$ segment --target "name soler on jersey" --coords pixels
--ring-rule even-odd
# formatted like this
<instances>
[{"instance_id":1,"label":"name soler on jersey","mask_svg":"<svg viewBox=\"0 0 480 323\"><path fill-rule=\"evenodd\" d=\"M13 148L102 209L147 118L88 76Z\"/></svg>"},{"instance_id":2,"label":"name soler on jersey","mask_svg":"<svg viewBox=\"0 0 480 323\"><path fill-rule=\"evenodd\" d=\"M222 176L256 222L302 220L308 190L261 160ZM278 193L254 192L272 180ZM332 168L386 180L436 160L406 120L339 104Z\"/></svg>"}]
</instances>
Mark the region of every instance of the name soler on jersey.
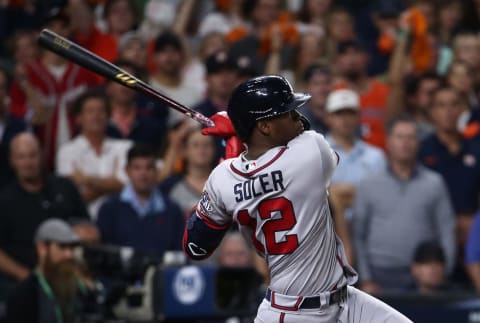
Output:
<instances>
[{"instance_id":1,"label":"name soler on jersey","mask_svg":"<svg viewBox=\"0 0 480 323\"><path fill-rule=\"evenodd\" d=\"M276 191L284 190L283 178L283 174L280 170L276 170L268 173L261 174L257 176L249 178L246 181L240 182L234 185L234 191L236 202L240 202L254 198L271 192Z\"/></svg>"}]
</instances>

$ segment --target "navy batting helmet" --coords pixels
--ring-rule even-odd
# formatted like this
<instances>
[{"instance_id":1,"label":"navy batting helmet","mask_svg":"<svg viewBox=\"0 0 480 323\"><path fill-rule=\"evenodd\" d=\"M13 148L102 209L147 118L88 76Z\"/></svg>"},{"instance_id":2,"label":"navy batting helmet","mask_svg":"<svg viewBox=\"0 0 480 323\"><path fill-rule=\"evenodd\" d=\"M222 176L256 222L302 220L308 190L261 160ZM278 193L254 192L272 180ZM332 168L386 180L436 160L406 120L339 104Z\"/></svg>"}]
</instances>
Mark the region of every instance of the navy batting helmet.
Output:
<instances>
[{"instance_id":1,"label":"navy batting helmet","mask_svg":"<svg viewBox=\"0 0 480 323\"><path fill-rule=\"evenodd\" d=\"M296 109L306 103L310 98L310 94L295 93L287 80L280 76L261 76L246 81L237 86L230 97L228 105L228 115L231 120L239 138L245 140L249 137L255 125L256 121L277 116Z\"/></svg>"}]
</instances>

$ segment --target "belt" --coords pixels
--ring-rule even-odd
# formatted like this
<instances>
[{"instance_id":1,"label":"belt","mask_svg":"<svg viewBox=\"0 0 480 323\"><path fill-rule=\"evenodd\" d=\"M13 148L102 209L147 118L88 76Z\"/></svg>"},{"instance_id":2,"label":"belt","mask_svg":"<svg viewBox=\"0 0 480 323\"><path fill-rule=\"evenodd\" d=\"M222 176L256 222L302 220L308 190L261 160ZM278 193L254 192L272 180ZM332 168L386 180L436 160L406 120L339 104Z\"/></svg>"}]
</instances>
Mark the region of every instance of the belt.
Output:
<instances>
[{"instance_id":1,"label":"belt","mask_svg":"<svg viewBox=\"0 0 480 323\"><path fill-rule=\"evenodd\" d=\"M267 289L265 299L270 302L273 307L295 310L302 309L312 309L319 308L323 305L335 304L339 303L346 298L347 292L347 286L344 286L332 292L329 292L329 297L323 298L327 300L322 303L322 296L303 297L299 297L297 303L294 307L288 308L284 306L280 306L272 301L272 294L275 298L275 292L272 292L268 287ZM328 292L324 294L328 294Z\"/></svg>"}]
</instances>

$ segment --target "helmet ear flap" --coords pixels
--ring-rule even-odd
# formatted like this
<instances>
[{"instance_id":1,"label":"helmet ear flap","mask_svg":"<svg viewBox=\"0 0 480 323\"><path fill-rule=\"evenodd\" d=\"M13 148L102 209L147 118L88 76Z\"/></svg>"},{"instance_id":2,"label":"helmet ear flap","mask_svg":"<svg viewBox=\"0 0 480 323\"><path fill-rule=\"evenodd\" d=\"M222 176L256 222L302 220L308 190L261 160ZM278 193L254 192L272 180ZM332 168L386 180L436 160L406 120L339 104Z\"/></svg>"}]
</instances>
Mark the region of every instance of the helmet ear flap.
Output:
<instances>
[{"instance_id":1,"label":"helmet ear flap","mask_svg":"<svg viewBox=\"0 0 480 323\"><path fill-rule=\"evenodd\" d=\"M311 126L310 122L304 115L297 111L295 111L299 114L300 118L301 123L302 122L304 130L310 130Z\"/></svg>"}]
</instances>

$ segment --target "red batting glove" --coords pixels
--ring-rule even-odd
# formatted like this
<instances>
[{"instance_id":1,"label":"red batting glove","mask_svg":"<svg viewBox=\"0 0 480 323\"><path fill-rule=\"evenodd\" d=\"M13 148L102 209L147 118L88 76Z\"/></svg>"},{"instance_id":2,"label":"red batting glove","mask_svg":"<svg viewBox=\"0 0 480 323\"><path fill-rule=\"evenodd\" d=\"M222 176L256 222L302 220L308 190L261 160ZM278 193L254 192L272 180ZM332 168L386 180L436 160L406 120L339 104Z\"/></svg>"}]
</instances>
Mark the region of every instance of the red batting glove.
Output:
<instances>
[{"instance_id":1,"label":"red batting glove","mask_svg":"<svg viewBox=\"0 0 480 323\"><path fill-rule=\"evenodd\" d=\"M236 135L235 130L226 112L218 112L210 118L216 124L212 127L209 127L202 129L202 134L207 135L213 135L218 137L226 139Z\"/></svg>"},{"instance_id":2,"label":"red batting glove","mask_svg":"<svg viewBox=\"0 0 480 323\"><path fill-rule=\"evenodd\" d=\"M245 150L245 147L241 141L236 135L235 130L226 112L218 112L210 118L215 124L215 126L202 129L202 134L207 135L211 135L225 139L226 144L225 151L225 159L234 158L238 156L242 152Z\"/></svg>"},{"instance_id":3,"label":"red batting glove","mask_svg":"<svg viewBox=\"0 0 480 323\"><path fill-rule=\"evenodd\" d=\"M226 139L225 155L225 159L234 158L240 155L245 149L245 147L239 138L235 136Z\"/></svg>"}]
</instances>

